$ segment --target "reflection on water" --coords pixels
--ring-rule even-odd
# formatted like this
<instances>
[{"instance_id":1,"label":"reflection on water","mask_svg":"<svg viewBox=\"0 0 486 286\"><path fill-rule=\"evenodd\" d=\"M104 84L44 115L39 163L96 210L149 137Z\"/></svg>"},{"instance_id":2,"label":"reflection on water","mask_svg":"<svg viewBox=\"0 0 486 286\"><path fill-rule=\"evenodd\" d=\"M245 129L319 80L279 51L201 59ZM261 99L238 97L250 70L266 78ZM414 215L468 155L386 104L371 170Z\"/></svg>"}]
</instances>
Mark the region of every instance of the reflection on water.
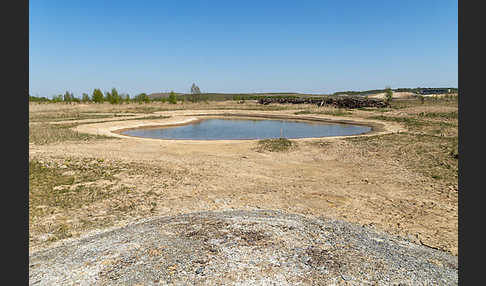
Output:
<instances>
[{"instance_id":1,"label":"reflection on water","mask_svg":"<svg viewBox=\"0 0 486 286\"><path fill-rule=\"evenodd\" d=\"M171 127L146 129L135 129L124 131L120 134L149 138L168 139L205 140L257 139L279 138L283 137L291 139L300 138L337 136L362 134L370 131L371 127L346 124L327 123L319 122L304 122L284 120L264 119L266 120L252 119L207 119L187 125Z\"/></svg>"}]
</instances>

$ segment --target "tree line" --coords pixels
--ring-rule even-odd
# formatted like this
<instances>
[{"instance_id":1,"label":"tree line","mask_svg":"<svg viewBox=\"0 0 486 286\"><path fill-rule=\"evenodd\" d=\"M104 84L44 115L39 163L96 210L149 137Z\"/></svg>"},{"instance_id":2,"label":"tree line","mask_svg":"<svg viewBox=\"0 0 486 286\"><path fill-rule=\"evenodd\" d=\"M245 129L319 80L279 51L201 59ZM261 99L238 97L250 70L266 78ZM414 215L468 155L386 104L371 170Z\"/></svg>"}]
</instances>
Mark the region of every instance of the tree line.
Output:
<instances>
[{"instance_id":1,"label":"tree line","mask_svg":"<svg viewBox=\"0 0 486 286\"><path fill-rule=\"evenodd\" d=\"M128 93L120 93L114 88L104 93L99 89L95 88L91 95L84 92L80 98L75 96L72 92L67 91L63 94L55 95L50 99L46 97L38 97L29 95L29 101L34 102L47 102L80 103L102 103L107 102L113 104L119 104L136 102L139 103L147 103L154 101L169 102L167 103L175 104L179 101L183 101L187 98L184 96L178 96L172 90L167 98L155 98L151 99L146 93L142 93L138 94L132 98ZM193 83L191 87L191 97L188 99L193 102L198 102L201 98L200 94L201 94L199 87Z\"/></svg>"}]
</instances>

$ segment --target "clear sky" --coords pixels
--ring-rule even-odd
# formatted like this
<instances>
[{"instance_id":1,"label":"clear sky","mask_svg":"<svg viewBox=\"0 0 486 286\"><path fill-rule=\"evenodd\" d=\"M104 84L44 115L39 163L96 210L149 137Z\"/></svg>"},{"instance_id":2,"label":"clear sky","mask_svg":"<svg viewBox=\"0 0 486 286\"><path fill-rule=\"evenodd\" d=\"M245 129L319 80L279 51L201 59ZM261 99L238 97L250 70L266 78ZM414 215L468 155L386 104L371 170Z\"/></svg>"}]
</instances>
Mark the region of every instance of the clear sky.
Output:
<instances>
[{"instance_id":1,"label":"clear sky","mask_svg":"<svg viewBox=\"0 0 486 286\"><path fill-rule=\"evenodd\" d=\"M137 94L166 91L189 92L194 81L203 92L276 92L331 93L337 91L408 87L458 87L458 2L448 0L402 1L327 1L323 0L313 1L248 1L181 1L125 1L121 0L81 1L29 0L29 87L31 96L50 96L70 91L79 98L84 91L90 95L95 87L107 91L114 87L121 93Z\"/></svg>"}]
</instances>

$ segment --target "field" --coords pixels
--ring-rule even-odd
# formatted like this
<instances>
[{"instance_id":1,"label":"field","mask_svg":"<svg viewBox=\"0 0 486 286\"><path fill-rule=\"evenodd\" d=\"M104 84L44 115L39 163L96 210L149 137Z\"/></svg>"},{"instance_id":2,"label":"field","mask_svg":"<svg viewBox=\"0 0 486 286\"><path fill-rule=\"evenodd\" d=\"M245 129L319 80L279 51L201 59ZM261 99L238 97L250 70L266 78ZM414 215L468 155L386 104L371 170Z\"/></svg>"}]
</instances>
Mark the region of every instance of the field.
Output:
<instances>
[{"instance_id":1,"label":"field","mask_svg":"<svg viewBox=\"0 0 486 286\"><path fill-rule=\"evenodd\" d=\"M418 100L392 100L391 107L382 109L368 108L349 110L308 105L258 104L252 100L172 104L157 102L146 104L91 104L29 103L29 251L42 249L64 239L111 227L120 226L148 217L206 211L271 209L310 216L324 216L374 228L456 255L458 244L458 97ZM301 140L194 142L125 138L108 132L113 129L169 122L197 113L236 113L260 115L310 117L342 120L367 120L400 127L402 131L364 136Z\"/></svg>"}]
</instances>

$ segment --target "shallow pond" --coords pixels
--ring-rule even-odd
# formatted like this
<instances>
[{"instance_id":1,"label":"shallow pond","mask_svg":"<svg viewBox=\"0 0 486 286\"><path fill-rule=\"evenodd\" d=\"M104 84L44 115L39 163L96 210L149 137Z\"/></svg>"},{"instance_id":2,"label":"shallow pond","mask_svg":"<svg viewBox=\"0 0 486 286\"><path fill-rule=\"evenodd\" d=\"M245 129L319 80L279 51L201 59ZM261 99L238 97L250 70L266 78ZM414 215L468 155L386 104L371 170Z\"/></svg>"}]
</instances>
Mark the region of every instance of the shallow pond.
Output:
<instances>
[{"instance_id":1,"label":"shallow pond","mask_svg":"<svg viewBox=\"0 0 486 286\"><path fill-rule=\"evenodd\" d=\"M232 119L206 119L185 125L153 128L147 128L133 129L122 131L121 134L125 135L149 138L166 139L201 140L227 140L250 139L259 139L278 138L282 137L292 139L301 138L355 135L365 133L371 131L371 127L365 126L345 124L305 121L277 120L273 119Z\"/></svg>"}]
</instances>

